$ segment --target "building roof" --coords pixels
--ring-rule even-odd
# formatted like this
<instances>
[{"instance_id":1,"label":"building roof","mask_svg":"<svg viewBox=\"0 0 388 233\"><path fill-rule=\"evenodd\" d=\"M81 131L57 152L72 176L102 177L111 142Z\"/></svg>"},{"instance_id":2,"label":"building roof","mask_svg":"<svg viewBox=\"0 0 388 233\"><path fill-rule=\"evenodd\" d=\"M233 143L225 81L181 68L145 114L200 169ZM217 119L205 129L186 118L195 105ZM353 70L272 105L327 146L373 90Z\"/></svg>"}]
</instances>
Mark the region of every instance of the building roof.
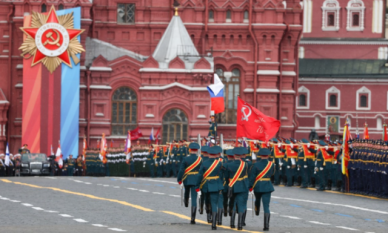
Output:
<instances>
[{"instance_id":1,"label":"building roof","mask_svg":"<svg viewBox=\"0 0 388 233\"><path fill-rule=\"evenodd\" d=\"M107 42L103 41L93 38L87 37L86 42L86 51L85 66L90 66L93 61L96 58L100 55L102 55L106 60L111 61L123 56L128 56L142 62L148 58L148 57L120 47L118 47L114 45Z\"/></svg>"},{"instance_id":2,"label":"building roof","mask_svg":"<svg viewBox=\"0 0 388 233\"><path fill-rule=\"evenodd\" d=\"M172 18L169 24L157 46L152 56L159 64L159 69L168 69L169 63L171 61L178 56L185 64L185 68L189 70L194 69L194 63L201 58L196 48L193 43L191 38L184 25L180 17L176 15L172 17ZM205 57L211 65L213 70L213 58Z\"/></svg>"},{"instance_id":3,"label":"building roof","mask_svg":"<svg viewBox=\"0 0 388 233\"><path fill-rule=\"evenodd\" d=\"M388 79L388 68L384 65L388 62L385 60L368 60L346 59L300 59L299 66L299 77L329 78L375 78Z\"/></svg>"}]
</instances>

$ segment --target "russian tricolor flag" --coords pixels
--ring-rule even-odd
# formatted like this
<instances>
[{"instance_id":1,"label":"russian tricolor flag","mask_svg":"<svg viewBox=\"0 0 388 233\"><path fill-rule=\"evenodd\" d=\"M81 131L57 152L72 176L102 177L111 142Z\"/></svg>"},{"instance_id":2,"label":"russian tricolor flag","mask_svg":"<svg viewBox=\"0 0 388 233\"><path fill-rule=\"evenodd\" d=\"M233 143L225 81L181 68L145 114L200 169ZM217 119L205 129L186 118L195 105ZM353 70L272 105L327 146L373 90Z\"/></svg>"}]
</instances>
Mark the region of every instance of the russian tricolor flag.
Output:
<instances>
[{"instance_id":1,"label":"russian tricolor flag","mask_svg":"<svg viewBox=\"0 0 388 233\"><path fill-rule=\"evenodd\" d=\"M154 131L153 126L151 132L150 137L148 143L149 144L151 144L155 139L154 135Z\"/></svg>"},{"instance_id":2,"label":"russian tricolor flag","mask_svg":"<svg viewBox=\"0 0 388 233\"><path fill-rule=\"evenodd\" d=\"M217 74L214 74L214 84L209 85L207 88L210 94L211 100L211 110L214 111L214 114L220 113L224 111L225 110L224 101L224 85L219 78Z\"/></svg>"}]
</instances>

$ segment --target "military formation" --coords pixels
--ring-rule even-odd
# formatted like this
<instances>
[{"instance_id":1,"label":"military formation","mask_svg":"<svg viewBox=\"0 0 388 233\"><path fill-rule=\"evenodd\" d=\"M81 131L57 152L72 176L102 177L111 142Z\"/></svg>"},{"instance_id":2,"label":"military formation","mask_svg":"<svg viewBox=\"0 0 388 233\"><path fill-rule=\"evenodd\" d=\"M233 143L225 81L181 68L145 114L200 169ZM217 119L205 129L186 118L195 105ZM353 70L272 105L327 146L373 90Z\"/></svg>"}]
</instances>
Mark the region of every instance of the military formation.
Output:
<instances>
[{"instance_id":1,"label":"military formation","mask_svg":"<svg viewBox=\"0 0 388 233\"><path fill-rule=\"evenodd\" d=\"M222 219L228 215L230 216L230 228L236 228L236 214L237 216L237 230L242 230L245 225L245 220L247 213L247 206L249 194L255 195L254 209L257 216L259 215L261 203L263 203L264 215L264 231L269 231L270 213L269 206L272 193L274 190L271 180L271 176L275 173L275 164L269 158L271 151L266 148L262 148L258 153L260 160L253 164L248 149L240 144L236 147L225 150L226 156L221 156L223 149L219 146L212 142L209 146L205 145L201 147L198 143L192 142L189 146L189 155L182 159L177 178L177 182L181 186L182 192L182 201L187 208L189 205L189 198L191 195L191 224L195 224L196 213L198 209L199 214L203 214L205 209L208 223L211 223L212 230L216 230L218 225L222 225Z\"/></svg>"},{"instance_id":2,"label":"military formation","mask_svg":"<svg viewBox=\"0 0 388 233\"><path fill-rule=\"evenodd\" d=\"M298 186L302 188L314 188L318 191L330 190L375 196L383 198L388 198L388 143L382 141L362 140L349 140L348 176L342 173L343 154L341 141L335 142L320 140L311 141L304 139L298 141L294 139L274 138L268 142L264 142L252 140L240 140L232 145L223 145L222 149L211 137L201 145L194 142L189 144L188 151L187 156L179 156L180 164L177 179L182 189L182 203L188 208L191 195L191 224L195 224L196 211L203 214L205 208L208 222L212 224L212 229L217 229L217 225L222 225L222 218L230 215L230 228L235 228L236 217L237 215L237 229L242 230L245 225L245 221L249 194L254 195L252 207L256 215L259 215L261 204L264 210L264 231L269 230L270 214L269 205L274 186L281 185L287 187ZM174 146L174 152L187 151L185 144ZM164 153L159 151L158 162ZM162 176L161 169L158 176ZM149 158L153 158L152 153Z\"/></svg>"},{"instance_id":3,"label":"military formation","mask_svg":"<svg viewBox=\"0 0 388 233\"><path fill-rule=\"evenodd\" d=\"M349 179L350 177L349 188L350 192L358 194L369 195L385 198L388 198L388 143L383 141L363 140L354 140L352 143L352 152L350 153L349 168Z\"/></svg>"}]
</instances>

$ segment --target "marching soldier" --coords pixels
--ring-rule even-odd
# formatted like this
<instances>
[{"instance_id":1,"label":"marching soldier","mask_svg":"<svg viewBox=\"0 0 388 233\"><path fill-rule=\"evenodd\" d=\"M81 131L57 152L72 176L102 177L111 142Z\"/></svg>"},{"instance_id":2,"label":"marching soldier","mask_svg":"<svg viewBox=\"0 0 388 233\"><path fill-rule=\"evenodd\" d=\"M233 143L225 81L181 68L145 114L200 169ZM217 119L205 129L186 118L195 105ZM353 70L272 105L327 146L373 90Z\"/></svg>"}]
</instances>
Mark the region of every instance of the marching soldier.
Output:
<instances>
[{"instance_id":1,"label":"marching soldier","mask_svg":"<svg viewBox=\"0 0 388 233\"><path fill-rule=\"evenodd\" d=\"M210 201L206 194L206 192L202 190L202 187L201 190L202 195L200 195L200 204L199 213L202 214L203 214L203 206L205 205L207 215L207 219L208 223L211 223L212 221L211 216L212 218L211 213L210 209L211 209L210 205ZM202 146L201 150L202 158L203 163L209 159L208 149L210 149L210 147L208 146Z\"/></svg>"},{"instance_id":2,"label":"marching soldier","mask_svg":"<svg viewBox=\"0 0 388 233\"><path fill-rule=\"evenodd\" d=\"M228 211L228 206L233 206L233 203L230 204L228 201L229 200L228 195L228 187L226 177L225 179L225 183L223 193L223 203L224 213L224 217L228 217L227 216L229 212L229 216L232 216L233 212L232 214L233 211L230 207ZM226 149L227 161L223 166L224 166L226 171L227 171L229 164L233 163L234 161L234 156L233 149L228 149L227 151Z\"/></svg>"},{"instance_id":3,"label":"marching soldier","mask_svg":"<svg viewBox=\"0 0 388 233\"><path fill-rule=\"evenodd\" d=\"M237 229L242 231L243 223L243 218L246 213L247 205L247 200L246 195L249 191L248 186L249 186L248 175L248 164L241 159L242 155L246 155L247 151L245 147L238 147L233 149L234 158L235 158L234 162L229 164L228 165L225 178L228 183L228 196L233 202L233 208L237 207L238 215L238 222ZM235 228L234 222L235 212L231 216L231 228Z\"/></svg>"},{"instance_id":4,"label":"marching soldier","mask_svg":"<svg viewBox=\"0 0 388 233\"><path fill-rule=\"evenodd\" d=\"M261 160L253 165L252 169L249 175L250 179L249 186L249 191L254 193L255 197L255 213L257 217L260 212L260 203L262 199L264 211L264 226L263 231L269 231L270 214L269 203L270 205L271 193L275 190L270 180L275 171L275 167L273 163L267 159L270 154L270 150L264 148L259 151L259 156L261 156Z\"/></svg>"},{"instance_id":5,"label":"marching soldier","mask_svg":"<svg viewBox=\"0 0 388 233\"><path fill-rule=\"evenodd\" d=\"M190 143L189 148L190 155L184 158L181 164L178 175L177 180L182 189L184 184L185 193L184 194L184 201L185 207L188 207L189 196L191 192L191 224L195 224L195 220L197 205L197 194L196 190L197 182L197 178L198 172L202 162L202 157L197 156L197 152L200 148L199 144L195 143Z\"/></svg>"},{"instance_id":6,"label":"marching soldier","mask_svg":"<svg viewBox=\"0 0 388 233\"><path fill-rule=\"evenodd\" d=\"M203 162L199 171L197 185L198 186L197 191L200 195L201 191L199 190L202 189L206 194L210 201L211 206L212 218L212 230L216 230L217 213L219 193L223 189L223 185L219 175L220 174L221 166L220 160L218 158L221 152L222 152L222 148L218 146L214 146L208 149L209 156L209 160Z\"/></svg>"}]
</instances>

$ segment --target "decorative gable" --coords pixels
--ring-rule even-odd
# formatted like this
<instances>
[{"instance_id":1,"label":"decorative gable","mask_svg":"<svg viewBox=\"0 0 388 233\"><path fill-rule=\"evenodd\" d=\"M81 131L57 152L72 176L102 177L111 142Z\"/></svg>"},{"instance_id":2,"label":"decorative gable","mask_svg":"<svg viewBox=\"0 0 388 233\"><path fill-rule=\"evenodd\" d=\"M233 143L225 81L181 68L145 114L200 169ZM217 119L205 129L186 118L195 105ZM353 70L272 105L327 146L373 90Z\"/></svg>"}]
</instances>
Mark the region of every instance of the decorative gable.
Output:
<instances>
[{"instance_id":1,"label":"decorative gable","mask_svg":"<svg viewBox=\"0 0 388 233\"><path fill-rule=\"evenodd\" d=\"M151 56L143 62L143 67L148 68L159 68L159 63Z\"/></svg>"},{"instance_id":2,"label":"decorative gable","mask_svg":"<svg viewBox=\"0 0 388 233\"><path fill-rule=\"evenodd\" d=\"M178 56L176 57L172 60L170 61L169 66L170 69L185 69L185 64Z\"/></svg>"},{"instance_id":3,"label":"decorative gable","mask_svg":"<svg viewBox=\"0 0 388 233\"><path fill-rule=\"evenodd\" d=\"M92 62L92 66L95 67L107 67L108 65L108 61L101 55L100 55Z\"/></svg>"},{"instance_id":4,"label":"decorative gable","mask_svg":"<svg viewBox=\"0 0 388 233\"><path fill-rule=\"evenodd\" d=\"M210 64L205 58L202 58L198 60L194 65L194 69L211 69L211 65Z\"/></svg>"},{"instance_id":5,"label":"decorative gable","mask_svg":"<svg viewBox=\"0 0 388 233\"><path fill-rule=\"evenodd\" d=\"M225 52L222 56L222 57L227 58L231 58L235 56L233 55L229 50Z\"/></svg>"}]
</instances>

